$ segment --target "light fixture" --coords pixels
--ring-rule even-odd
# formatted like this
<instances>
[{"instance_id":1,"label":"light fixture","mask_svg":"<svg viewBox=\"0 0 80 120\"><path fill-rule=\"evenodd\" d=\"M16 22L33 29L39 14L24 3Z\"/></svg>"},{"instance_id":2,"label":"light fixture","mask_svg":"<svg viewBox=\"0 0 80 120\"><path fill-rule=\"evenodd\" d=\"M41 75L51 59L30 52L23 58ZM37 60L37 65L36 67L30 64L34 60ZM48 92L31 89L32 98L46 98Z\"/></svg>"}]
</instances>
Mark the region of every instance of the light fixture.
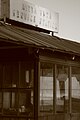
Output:
<instances>
[{"instance_id":1,"label":"light fixture","mask_svg":"<svg viewBox=\"0 0 80 120\"><path fill-rule=\"evenodd\" d=\"M72 59L73 61L75 58L75 56L73 56Z\"/></svg>"}]
</instances>

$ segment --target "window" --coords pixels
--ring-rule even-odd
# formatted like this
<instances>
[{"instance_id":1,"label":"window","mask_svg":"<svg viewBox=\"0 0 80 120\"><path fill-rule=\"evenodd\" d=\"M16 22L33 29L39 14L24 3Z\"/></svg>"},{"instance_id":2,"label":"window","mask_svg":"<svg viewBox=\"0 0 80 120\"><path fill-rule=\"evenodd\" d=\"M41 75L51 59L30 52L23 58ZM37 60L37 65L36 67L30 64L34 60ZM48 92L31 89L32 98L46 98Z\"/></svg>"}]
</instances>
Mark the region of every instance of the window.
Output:
<instances>
[{"instance_id":1,"label":"window","mask_svg":"<svg viewBox=\"0 0 80 120\"><path fill-rule=\"evenodd\" d=\"M16 114L17 110L17 107L16 109L17 105L16 107L16 101L17 97L16 99L16 93L14 92L3 92L3 112L6 114Z\"/></svg>"},{"instance_id":2,"label":"window","mask_svg":"<svg viewBox=\"0 0 80 120\"><path fill-rule=\"evenodd\" d=\"M19 115L25 115L26 116L27 114L27 117L33 117L33 111L34 111L33 107L34 107L33 101L34 97L33 99L34 95L34 91L33 93L34 85L33 86L34 77L34 70L33 61L32 63L30 62L20 62L19 65L19 91L18 96L19 100L18 103L19 111Z\"/></svg>"},{"instance_id":3,"label":"window","mask_svg":"<svg viewBox=\"0 0 80 120\"><path fill-rule=\"evenodd\" d=\"M2 111L2 92L0 90L0 114Z\"/></svg>"},{"instance_id":4,"label":"window","mask_svg":"<svg viewBox=\"0 0 80 120\"><path fill-rule=\"evenodd\" d=\"M29 90L25 92L20 92L19 95L19 114L22 115L26 115L30 117L34 116L33 115L33 105L31 101L31 91Z\"/></svg>"},{"instance_id":5,"label":"window","mask_svg":"<svg viewBox=\"0 0 80 120\"><path fill-rule=\"evenodd\" d=\"M53 65L48 63L41 63L40 70L40 111L47 112L53 112Z\"/></svg>"},{"instance_id":6,"label":"window","mask_svg":"<svg viewBox=\"0 0 80 120\"><path fill-rule=\"evenodd\" d=\"M57 99L56 104L56 111L59 112L68 112L69 104L69 86L68 71L68 67L63 65L57 65L56 74L57 72L56 77L56 95Z\"/></svg>"},{"instance_id":7,"label":"window","mask_svg":"<svg viewBox=\"0 0 80 120\"><path fill-rule=\"evenodd\" d=\"M2 88L3 76L3 66L4 65L0 64L0 88Z\"/></svg>"},{"instance_id":8,"label":"window","mask_svg":"<svg viewBox=\"0 0 80 120\"><path fill-rule=\"evenodd\" d=\"M78 67L72 67L72 74L71 78L72 82L72 94L71 99L72 97L71 101L72 99L72 112L76 113L76 112L80 113L80 68Z\"/></svg>"},{"instance_id":9,"label":"window","mask_svg":"<svg viewBox=\"0 0 80 120\"><path fill-rule=\"evenodd\" d=\"M21 62L19 66L19 71L20 69L19 74L20 74L19 85L20 88L32 88L33 86L34 72L33 65L31 63Z\"/></svg>"},{"instance_id":10,"label":"window","mask_svg":"<svg viewBox=\"0 0 80 120\"><path fill-rule=\"evenodd\" d=\"M17 77L19 77L18 73L19 75L18 71L19 73L18 64L16 63L5 63L3 66L3 87L6 88L16 88L17 87L17 83L19 78Z\"/></svg>"},{"instance_id":11,"label":"window","mask_svg":"<svg viewBox=\"0 0 80 120\"><path fill-rule=\"evenodd\" d=\"M34 110L34 90L33 86L34 76L34 66L33 62L5 62L7 63L2 63L0 66L0 84L1 82L0 87L0 114L2 115L3 119L4 120L15 120L13 119L18 120L16 119L24 120L33 118L34 112L33 114ZM6 118L4 117L7 116Z\"/></svg>"}]
</instances>

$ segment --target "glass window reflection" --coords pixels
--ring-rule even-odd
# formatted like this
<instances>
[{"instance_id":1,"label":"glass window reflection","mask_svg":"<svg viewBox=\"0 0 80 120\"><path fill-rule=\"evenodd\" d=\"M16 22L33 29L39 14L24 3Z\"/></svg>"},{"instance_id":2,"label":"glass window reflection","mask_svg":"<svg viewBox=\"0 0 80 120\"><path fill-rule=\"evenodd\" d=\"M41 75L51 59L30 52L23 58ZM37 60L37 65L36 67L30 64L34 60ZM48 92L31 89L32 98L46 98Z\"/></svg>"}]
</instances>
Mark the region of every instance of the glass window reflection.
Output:
<instances>
[{"instance_id":1,"label":"glass window reflection","mask_svg":"<svg viewBox=\"0 0 80 120\"><path fill-rule=\"evenodd\" d=\"M68 67L66 66L61 65L57 65L56 74L57 72L56 79L56 92L57 96L56 94L57 99L56 104L56 108L57 112L68 112L68 107L70 106L66 103L69 103L69 85L68 72Z\"/></svg>"},{"instance_id":2,"label":"glass window reflection","mask_svg":"<svg viewBox=\"0 0 80 120\"><path fill-rule=\"evenodd\" d=\"M71 78L72 82L72 94L71 98L72 102L72 112L77 113L77 112L80 113L80 68L78 67L72 67L72 74Z\"/></svg>"},{"instance_id":3,"label":"glass window reflection","mask_svg":"<svg viewBox=\"0 0 80 120\"><path fill-rule=\"evenodd\" d=\"M53 110L53 65L48 63L41 63L40 70L40 111L48 112L52 112Z\"/></svg>"},{"instance_id":4,"label":"glass window reflection","mask_svg":"<svg viewBox=\"0 0 80 120\"><path fill-rule=\"evenodd\" d=\"M16 112L16 105L15 96L15 92L4 92L3 95L3 110L5 114L16 114L17 110Z\"/></svg>"}]
</instances>

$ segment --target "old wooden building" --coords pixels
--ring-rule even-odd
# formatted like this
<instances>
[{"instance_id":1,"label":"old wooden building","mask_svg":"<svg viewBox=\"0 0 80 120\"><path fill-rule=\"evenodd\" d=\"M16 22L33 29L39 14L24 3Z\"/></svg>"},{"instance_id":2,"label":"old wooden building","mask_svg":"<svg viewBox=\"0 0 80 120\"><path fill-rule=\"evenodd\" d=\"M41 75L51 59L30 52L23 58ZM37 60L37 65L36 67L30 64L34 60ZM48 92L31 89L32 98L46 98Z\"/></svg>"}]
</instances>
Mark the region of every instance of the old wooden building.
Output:
<instances>
[{"instance_id":1,"label":"old wooden building","mask_svg":"<svg viewBox=\"0 0 80 120\"><path fill-rule=\"evenodd\" d=\"M79 120L80 118L80 43L75 42L68 40L63 39L55 36L51 36L38 31L32 30L25 28L4 23L5 22L0 22L0 120Z\"/></svg>"}]
</instances>

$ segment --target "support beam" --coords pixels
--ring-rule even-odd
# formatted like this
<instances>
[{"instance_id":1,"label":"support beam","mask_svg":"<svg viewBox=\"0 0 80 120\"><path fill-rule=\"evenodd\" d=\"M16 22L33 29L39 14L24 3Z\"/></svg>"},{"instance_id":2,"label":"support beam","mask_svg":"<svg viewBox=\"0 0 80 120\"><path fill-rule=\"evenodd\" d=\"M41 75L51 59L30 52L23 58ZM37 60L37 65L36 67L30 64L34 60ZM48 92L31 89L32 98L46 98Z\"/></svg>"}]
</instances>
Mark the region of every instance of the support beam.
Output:
<instances>
[{"instance_id":1,"label":"support beam","mask_svg":"<svg viewBox=\"0 0 80 120\"><path fill-rule=\"evenodd\" d=\"M39 85L40 87L39 82L39 75L40 67L40 63L37 58L35 58L34 63L34 120L38 120L39 106Z\"/></svg>"}]
</instances>

